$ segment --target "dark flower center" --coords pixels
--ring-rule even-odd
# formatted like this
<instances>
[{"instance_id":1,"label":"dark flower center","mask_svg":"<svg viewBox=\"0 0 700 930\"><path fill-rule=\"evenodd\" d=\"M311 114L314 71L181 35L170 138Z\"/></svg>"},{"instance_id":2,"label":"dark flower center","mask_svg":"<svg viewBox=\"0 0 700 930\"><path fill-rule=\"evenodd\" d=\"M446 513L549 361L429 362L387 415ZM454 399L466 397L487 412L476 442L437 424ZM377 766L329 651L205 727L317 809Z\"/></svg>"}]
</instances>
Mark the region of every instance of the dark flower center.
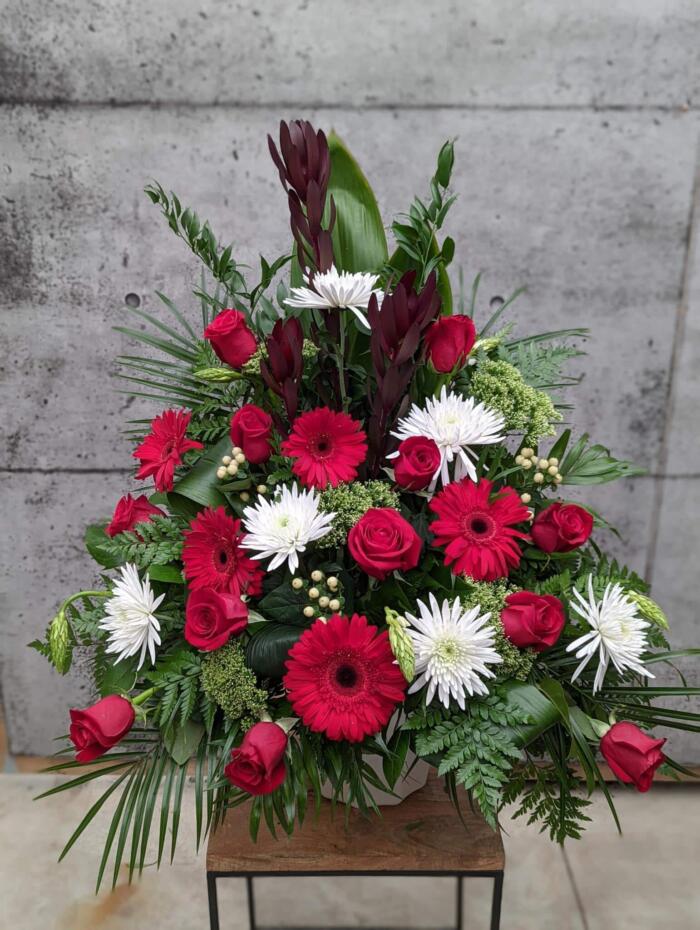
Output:
<instances>
[{"instance_id":1,"label":"dark flower center","mask_svg":"<svg viewBox=\"0 0 700 930\"><path fill-rule=\"evenodd\" d=\"M313 452L319 457L327 457L332 451L332 443L330 437L327 435L323 434L317 437L313 445Z\"/></svg>"},{"instance_id":2,"label":"dark flower center","mask_svg":"<svg viewBox=\"0 0 700 930\"><path fill-rule=\"evenodd\" d=\"M341 687L348 688L354 687L358 680L357 670L353 667L344 663L336 669L335 677L336 681Z\"/></svg>"},{"instance_id":3,"label":"dark flower center","mask_svg":"<svg viewBox=\"0 0 700 930\"><path fill-rule=\"evenodd\" d=\"M494 522L490 515L483 513L472 513L466 516L463 523L464 531L467 536L474 539L483 540L492 536L495 528Z\"/></svg>"}]
</instances>

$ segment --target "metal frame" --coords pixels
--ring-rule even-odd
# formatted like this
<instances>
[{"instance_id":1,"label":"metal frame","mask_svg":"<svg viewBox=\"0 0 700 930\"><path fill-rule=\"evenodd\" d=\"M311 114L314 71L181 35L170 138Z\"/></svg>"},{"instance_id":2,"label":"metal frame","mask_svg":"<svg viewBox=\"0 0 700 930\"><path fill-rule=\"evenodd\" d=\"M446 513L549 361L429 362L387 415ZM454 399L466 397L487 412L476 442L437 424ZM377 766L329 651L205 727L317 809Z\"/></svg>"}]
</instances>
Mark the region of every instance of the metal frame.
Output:
<instances>
[{"instance_id":1,"label":"metal frame","mask_svg":"<svg viewBox=\"0 0 700 930\"><path fill-rule=\"evenodd\" d=\"M256 917L253 879L257 877L277 877L284 876L307 877L348 876L387 877L454 877L457 883L456 894L456 930L464 930L463 895L463 879L468 878L494 878L492 901L490 930L500 930L500 923L504 874L503 870L432 871L428 870L414 871L292 871L258 872L250 873L234 871L207 871L207 880L210 926L210 930L220 930L217 888L217 878L244 878L246 883L249 930L259 930Z\"/></svg>"}]
</instances>

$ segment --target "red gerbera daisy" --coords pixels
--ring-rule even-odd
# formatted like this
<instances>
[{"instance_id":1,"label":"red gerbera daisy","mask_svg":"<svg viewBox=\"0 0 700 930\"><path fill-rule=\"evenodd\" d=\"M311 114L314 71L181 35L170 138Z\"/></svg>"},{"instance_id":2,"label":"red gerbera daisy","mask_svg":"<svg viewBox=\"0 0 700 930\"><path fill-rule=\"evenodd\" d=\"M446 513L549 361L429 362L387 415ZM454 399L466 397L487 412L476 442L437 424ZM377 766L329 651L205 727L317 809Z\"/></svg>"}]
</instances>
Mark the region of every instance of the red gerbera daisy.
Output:
<instances>
[{"instance_id":1,"label":"red gerbera daisy","mask_svg":"<svg viewBox=\"0 0 700 930\"><path fill-rule=\"evenodd\" d=\"M222 506L216 509L208 508L198 514L190 524L190 530L185 532L185 542L182 555L185 575L192 590L212 588L216 591L239 595L246 594L254 596L261 594L264 572L258 563L248 556L240 546L245 536L240 531L241 521L233 518L226 513Z\"/></svg>"},{"instance_id":2,"label":"red gerbera daisy","mask_svg":"<svg viewBox=\"0 0 700 930\"><path fill-rule=\"evenodd\" d=\"M318 620L304 633L290 651L286 665L288 670L284 680L294 711L312 731L324 733L331 740L362 741L365 737L379 732L389 721L397 704L403 701L407 681L394 661L387 633L368 623L365 616L354 615L350 618L334 614L328 622Z\"/></svg>"},{"instance_id":3,"label":"red gerbera daisy","mask_svg":"<svg viewBox=\"0 0 700 930\"><path fill-rule=\"evenodd\" d=\"M507 486L491 500L492 482L482 478L477 484L468 478L447 485L430 503L430 507L439 517L429 525L437 546L445 546L445 565L452 565L453 574L465 574L478 581L492 581L508 575L510 570L519 565L521 554L517 539L529 539L526 533L513 529L513 525L527 521L530 512L521 501L516 491Z\"/></svg>"},{"instance_id":4,"label":"red gerbera daisy","mask_svg":"<svg viewBox=\"0 0 700 930\"><path fill-rule=\"evenodd\" d=\"M142 479L153 476L156 489L161 492L173 490L174 469L182 463L182 455L190 449L203 449L202 443L187 439L185 434L192 414L183 410L166 410L151 421L151 431L133 453L133 456L141 461L141 465L135 477Z\"/></svg>"},{"instance_id":5,"label":"red gerbera daisy","mask_svg":"<svg viewBox=\"0 0 700 930\"><path fill-rule=\"evenodd\" d=\"M366 436L359 423L346 414L325 408L319 408L303 414L295 420L289 438L283 442L281 447L283 454L296 460L292 469L305 486L325 489L329 483L333 488L340 483L353 480L357 474L357 466L365 460L367 449Z\"/></svg>"}]
</instances>

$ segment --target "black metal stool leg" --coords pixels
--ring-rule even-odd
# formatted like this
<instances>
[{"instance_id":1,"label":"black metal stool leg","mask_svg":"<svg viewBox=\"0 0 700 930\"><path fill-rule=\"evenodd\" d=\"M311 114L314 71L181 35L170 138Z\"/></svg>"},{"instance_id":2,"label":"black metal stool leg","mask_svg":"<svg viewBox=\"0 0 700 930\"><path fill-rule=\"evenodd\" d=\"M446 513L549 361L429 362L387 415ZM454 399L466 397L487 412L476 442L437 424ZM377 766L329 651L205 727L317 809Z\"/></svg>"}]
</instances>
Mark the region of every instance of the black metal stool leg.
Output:
<instances>
[{"instance_id":1,"label":"black metal stool leg","mask_svg":"<svg viewBox=\"0 0 700 930\"><path fill-rule=\"evenodd\" d=\"M463 930L463 876L458 875L456 879L457 883L456 910L456 926L457 930Z\"/></svg>"},{"instance_id":2,"label":"black metal stool leg","mask_svg":"<svg viewBox=\"0 0 700 930\"><path fill-rule=\"evenodd\" d=\"M501 914L504 873L500 871L495 874L494 880L491 921L490 930L500 930L500 920Z\"/></svg>"},{"instance_id":3,"label":"black metal stool leg","mask_svg":"<svg viewBox=\"0 0 700 930\"><path fill-rule=\"evenodd\" d=\"M216 879L216 875L208 871L207 878L208 900L209 908L210 930L220 930L218 907L218 901Z\"/></svg>"},{"instance_id":4,"label":"black metal stool leg","mask_svg":"<svg viewBox=\"0 0 700 930\"><path fill-rule=\"evenodd\" d=\"M254 892L253 880L252 876L246 876L247 900L248 905L249 925L250 930L257 930L255 907Z\"/></svg>"}]
</instances>

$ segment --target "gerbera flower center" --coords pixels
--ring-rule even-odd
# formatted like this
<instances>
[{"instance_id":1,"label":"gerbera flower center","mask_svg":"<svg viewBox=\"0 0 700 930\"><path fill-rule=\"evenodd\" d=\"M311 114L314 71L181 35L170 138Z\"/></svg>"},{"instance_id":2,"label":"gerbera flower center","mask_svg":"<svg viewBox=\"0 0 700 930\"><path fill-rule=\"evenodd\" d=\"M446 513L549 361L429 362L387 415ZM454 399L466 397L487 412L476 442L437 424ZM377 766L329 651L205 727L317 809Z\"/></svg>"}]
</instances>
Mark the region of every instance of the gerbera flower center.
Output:
<instances>
[{"instance_id":1,"label":"gerbera flower center","mask_svg":"<svg viewBox=\"0 0 700 930\"><path fill-rule=\"evenodd\" d=\"M347 664L343 664L336 669L335 678L337 683L344 688L351 688L355 686L358 677L357 670L352 666Z\"/></svg>"},{"instance_id":2,"label":"gerbera flower center","mask_svg":"<svg viewBox=\"0 0 700 930\"><path fill-rule=\"evenodd\" d=\"M468 537L483 540L489 538L494 534L496 526L492 517L486 513L472 511L465 516L463 523L464 532Z\"/></svg>"},{"instance_id":3,"label":"gerbera flower center","mask_svg":"<svg viewBox=\"0 0 700 930\"><path fill-rule=\"evenodd\" d=\"M333 452L333 445L330 437L326 434L320 434L312 445L310 451L319 458L326 458Z\"/></svg>"}]
</instances>

